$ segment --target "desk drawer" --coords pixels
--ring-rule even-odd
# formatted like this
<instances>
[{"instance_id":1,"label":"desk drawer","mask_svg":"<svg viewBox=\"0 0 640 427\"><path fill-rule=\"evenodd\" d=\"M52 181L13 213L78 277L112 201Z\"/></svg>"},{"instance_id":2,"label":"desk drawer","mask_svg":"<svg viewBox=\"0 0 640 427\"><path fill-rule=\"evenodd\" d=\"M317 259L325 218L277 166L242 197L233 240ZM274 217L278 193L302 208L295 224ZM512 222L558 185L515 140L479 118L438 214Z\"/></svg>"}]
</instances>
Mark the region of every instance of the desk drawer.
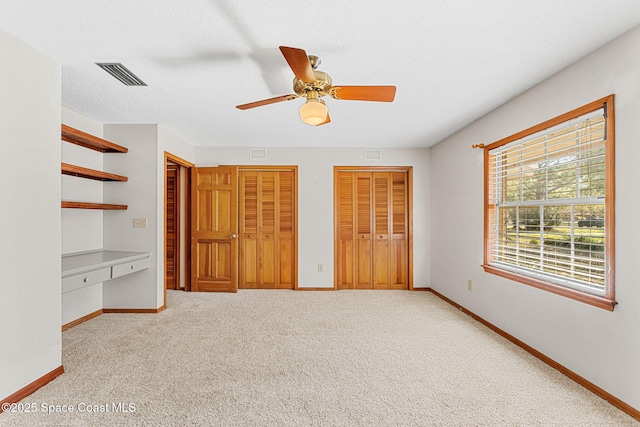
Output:
<instances>
[{"instance_id":1,"label":"desk drawer","mask_svg":"<svg viewBox=\"0 0 640 427\"><path fill-rule=\"evenodd\" d=\"M73 291L80 288L108 280L111 278L111 269L108 267L88 272L68 277L62 279L62 293Z\"/></svg>"},{"instance_id":2,"label":"desk drawer","mask_svg":"<svg viewBox=\"0 0 640 427\"><path fill-rule=\"evenodd\" d=\"M149 257L137 260L122 264L115 265L111 267L111 278L116 278L142 270L149 268Z\"/></svg>"}]
</instances>

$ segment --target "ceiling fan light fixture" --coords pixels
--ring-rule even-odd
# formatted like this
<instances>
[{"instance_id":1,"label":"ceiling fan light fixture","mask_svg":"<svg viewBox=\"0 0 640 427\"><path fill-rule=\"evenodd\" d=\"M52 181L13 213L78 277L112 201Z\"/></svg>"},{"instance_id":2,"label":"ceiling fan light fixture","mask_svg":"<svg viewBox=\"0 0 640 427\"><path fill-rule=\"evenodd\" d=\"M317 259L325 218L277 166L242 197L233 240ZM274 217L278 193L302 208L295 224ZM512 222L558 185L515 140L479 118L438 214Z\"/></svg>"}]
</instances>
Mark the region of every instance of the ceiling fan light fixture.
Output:
<instances>
[{"instance_id":1,"label":"ceiling fan light fixture","mask_svg":"<svg viewBox=\"0 0 640 427\"><path fill-rule=\"evenodd\" d=\"M306 97L306 102L299 109L301 120L309 125L316 126L324 125L331 122L327 107L320 98L327 95L337 100L374 101L381 102L391 102L395 99L396 86L333 86L331 77L326 73L316 69L320 62L319 58L313 55L307 55L303 49L281 46L280 50L295 76L293 83L293 94L284 95L236 106L240 111L302 97Z\"/></svg>"},{"instance_id":2,"label":"ceiling fan light fixture","mask_svg":"<svg viewBox=\"0 0 640 427\"><path fill-rule=\"evenodd\" d=\"M308 97L307 101L299 109L301 120L306 123L313 126L317 126L327 121L328 109L324 102L318 98L314 91L312 95Z\"/></svg>"}]
</instances>

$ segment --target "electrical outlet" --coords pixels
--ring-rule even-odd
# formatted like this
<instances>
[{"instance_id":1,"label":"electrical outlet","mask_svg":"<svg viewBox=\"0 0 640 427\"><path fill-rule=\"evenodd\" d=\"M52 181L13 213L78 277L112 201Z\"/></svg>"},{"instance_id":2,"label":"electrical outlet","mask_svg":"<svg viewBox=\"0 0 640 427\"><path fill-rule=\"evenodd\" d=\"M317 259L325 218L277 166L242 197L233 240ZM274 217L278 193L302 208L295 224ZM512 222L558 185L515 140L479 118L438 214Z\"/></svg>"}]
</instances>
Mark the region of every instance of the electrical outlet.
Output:
<instances>
[{"instance_id":1,"label":"electrical outlet","mask_svg":"<svg viewBox=\"0 0 640 427\"><path fill-rule=\"evenodd\" d=\"M133 227L136 228L147 228L147 218L134 218L133 221Z\"/></svg>"},{"instance_id":2,"label":"electrical outlet","mask_svg":"<svg viewBox=\"0 0 640 427\"><path fill-rule=\"evenodd\" d=\"M319 272L323 272L323 264L318 264L317 271Z\"/></svg>"},{"instance_id":3,"label":"electrical outlet","mask_svg":"<svg viewBox=\"0 0 640 427\"><path fill-rule=\"evenodd\" d=\"M472 291L473 289L473 285L472 280L469 279L467 282L467 285L468 291Z\"/></svg>"}]
</instances>

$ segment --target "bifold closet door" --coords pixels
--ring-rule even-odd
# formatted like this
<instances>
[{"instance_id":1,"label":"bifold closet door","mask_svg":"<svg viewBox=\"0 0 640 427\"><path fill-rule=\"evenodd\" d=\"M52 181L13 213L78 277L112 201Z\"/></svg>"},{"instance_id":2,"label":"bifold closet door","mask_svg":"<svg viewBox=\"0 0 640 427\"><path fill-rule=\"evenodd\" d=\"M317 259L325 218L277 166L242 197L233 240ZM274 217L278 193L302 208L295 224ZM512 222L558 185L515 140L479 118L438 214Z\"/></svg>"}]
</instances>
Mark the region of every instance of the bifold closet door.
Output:
<instances>
[{"instance_id":1,"label":"bifold closet door","mask_svg":"<svg viewBox=\"0 0 640 427\"><path fill-rule=\"evenodd\" d=\"M338 197L337 215L338 223L338 289L371 289L372 277L372 246L371 203L372 177L371 173L340 172L337 176L338 181L337 185Z\"/></svg>"},{"instance_id":2,"label":"bifold closet door","mask_svg":"<svg viewBox=\"0 0 640 427\"><path fill-rule=\"evenodd\" d=\"M270 289L294 289L294 232L295 228L294 219L295 214L294 203L294 171L265 171L241 170L239 177L240 184L239 189L240 280L239 288Z\"/></svg>"},{"instance_id":3,"label":"bifold closet door","mask_svg":"<svg viewBox=\"0 0 640 427\"><path fill-rule=\"evenodd\" d=\"M337 204L336 208L337 232L337 288L342 289L408 289L408 271L409 267L408 250L408 184L406 172L396 172L338 171L336 178Z\"/></svg>"},{"instance_id":4,"label":"bifold closet door","mask_svg":"<svg viewBox=\"0 0 640 427\"><path fill-rule=\"evenodd\" d=\"M407 174L392 172L374 172L373 177L374 235L373 288L378 289L408 289L408 249Z\"/></svg>"}]
</instances>

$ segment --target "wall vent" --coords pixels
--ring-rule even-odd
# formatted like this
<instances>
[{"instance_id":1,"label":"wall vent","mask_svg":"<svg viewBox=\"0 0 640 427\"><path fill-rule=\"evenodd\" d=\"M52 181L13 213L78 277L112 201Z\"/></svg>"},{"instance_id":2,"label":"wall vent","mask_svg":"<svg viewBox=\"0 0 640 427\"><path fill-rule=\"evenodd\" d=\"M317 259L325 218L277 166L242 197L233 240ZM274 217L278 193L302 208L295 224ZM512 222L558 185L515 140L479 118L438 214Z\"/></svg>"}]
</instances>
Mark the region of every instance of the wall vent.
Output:
<instances>
[{"instance_id":1,"label":"wall vent","mask_svg":"<svg viewBox=\"0 0 640 427\"><path fill-rule=\"evenodd\" d=\"M100 67L108 73L117 79L125 85L130 86L148 86L144 82L129 70L125 66L120 63L95 63Z\"/></svg>"},{"instance_id":2,"label":"wall vent","mask_svg":"<svg viewBox=\"0 0 640 427\"><path fill-rule=\"evenodd\" d=\"M381 150L365 150L365 160L381 160Z\"/></svg>"},{"instance_id":3,"label":"wall vent","mask_svg":"<svg viewBox=\"0 0 640 427\"><path fill-rule=\"evenodd\" d=\"M265 149L250 149L250 159L253 160L263 160L267 159L267 150Z\"/></svg>"}]
</instances>

